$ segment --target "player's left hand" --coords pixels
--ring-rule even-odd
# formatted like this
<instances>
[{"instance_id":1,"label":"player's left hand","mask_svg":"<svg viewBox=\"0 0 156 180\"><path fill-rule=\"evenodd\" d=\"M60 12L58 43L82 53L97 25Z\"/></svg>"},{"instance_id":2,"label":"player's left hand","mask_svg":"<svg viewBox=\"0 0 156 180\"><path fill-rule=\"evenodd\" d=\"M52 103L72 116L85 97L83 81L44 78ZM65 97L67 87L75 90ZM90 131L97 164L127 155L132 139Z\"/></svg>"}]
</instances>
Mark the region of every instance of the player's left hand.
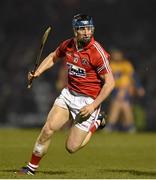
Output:
<instances>
[{"instance_id":1,"label":"player's left hand","mask_svg":"<svg viewBox=\"0 0 156 180\"><path fill-rule=\"evenodd\" d=\"M84 118L90 116L94 111L94 106L92 104L88 104L90 105L87 105L80 109L80 117L81 115L83 119Z\"/></svg>"}]
</instances>

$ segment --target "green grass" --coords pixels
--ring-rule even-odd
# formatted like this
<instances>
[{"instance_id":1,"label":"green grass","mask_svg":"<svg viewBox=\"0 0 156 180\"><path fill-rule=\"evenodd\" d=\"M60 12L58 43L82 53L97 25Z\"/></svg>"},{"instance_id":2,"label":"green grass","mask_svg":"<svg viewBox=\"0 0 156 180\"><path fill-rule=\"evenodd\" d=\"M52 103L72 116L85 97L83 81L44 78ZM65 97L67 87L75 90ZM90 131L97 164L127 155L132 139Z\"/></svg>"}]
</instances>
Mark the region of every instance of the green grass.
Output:
<instances>
[{"instance_id":1,"label":"green grass","mask_svg":"<svg viewBox=\"0 0 156 180\"><path fill-rule=\"evenodd\" d=\"M64 147L66 136L67 138L67 132L59 132L54 135L52 142L47 155L43 159L40 164L38 171L35 176L20 176L14 173L30 159L32 148L39 131L38 129L36 130L28 129L30 130L18 129L0 129L0 178L8 178L13 179L20 178L18 179L24 178L57 179L68 179L72 178L85 179L94 178L99 179L117 178L124 179L128 178L147 179L152 179L156 178L156 133L144 133L130 134L118 133L106 134L102 132L96 132L89 144L83 149L72 155L67 152Z\"/></svg>"}]
</instances>

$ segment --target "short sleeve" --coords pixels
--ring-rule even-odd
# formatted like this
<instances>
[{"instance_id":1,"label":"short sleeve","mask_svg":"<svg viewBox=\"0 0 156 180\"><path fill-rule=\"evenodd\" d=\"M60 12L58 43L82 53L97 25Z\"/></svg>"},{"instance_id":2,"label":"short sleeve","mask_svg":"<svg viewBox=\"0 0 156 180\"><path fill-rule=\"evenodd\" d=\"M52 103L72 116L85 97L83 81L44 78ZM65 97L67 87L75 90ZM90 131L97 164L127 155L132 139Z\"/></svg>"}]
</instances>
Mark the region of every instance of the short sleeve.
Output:
<instances>
[{"instance_id":1,"label":"short sleeve","mask_svg":"<svg viewBox=\"0 0 156 180\"><path fill-rule=\"evenodd\" d=\"M94 67L95 67L98 74L101 75L111 72L111 68L109 64L110 58L109 52L108 54L101 45L96 42L95 44L96 52L94 56Z\"/></svg>"},{"instance_id":2,"label":"short sleeve","mask_svg":"<svg viewBox=\"0 0 156 180\"><path fill-rule=\"evenodd\" d=\"M57 47L56 52L57 56L60 57L64 57L65 56L65 52L63 47L63 43L62 43Z\"/></svg>"},{"instance_id":3,"label":"short sleeve","mask_svg":"<svg viewBox=\"0 0 156 180\"><path fill-rule=\"evenodd\" d=\"M105 74L111 72L111 67L110 67L108 58L104 57L106 58L100 57L102 58L98 59L97 66L97 71L99 75Z\"/></svg>"},{"instance_id":4,"label":"short sleeve","mask_svg":"<svg viewBox=\"0 0 156 180\"><path fill-rule=\"evenodd\" d=\"M63 42L57 47L56 52L57 56L60 57L64 57L66 52L67 46L69 42L69 40L66 40Z\"/></svg>"}]
</instances>

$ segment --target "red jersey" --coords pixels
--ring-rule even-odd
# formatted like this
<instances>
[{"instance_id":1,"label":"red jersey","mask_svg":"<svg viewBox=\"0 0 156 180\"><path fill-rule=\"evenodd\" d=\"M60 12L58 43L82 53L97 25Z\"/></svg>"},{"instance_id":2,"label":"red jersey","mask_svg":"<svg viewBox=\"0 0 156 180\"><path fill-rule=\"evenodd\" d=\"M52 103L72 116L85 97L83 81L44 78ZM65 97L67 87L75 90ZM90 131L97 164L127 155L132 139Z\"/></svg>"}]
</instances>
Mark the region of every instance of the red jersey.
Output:
<instances>
[{"instance_id":1,"label":"red jersey","mask_svg":"<svg viewBox=\"0 0 156 180\"><path fill-rule=\"evenodd\" d=\"M91 41L87 46L80 50L77 49L74 39L75 38L69 39L60 44L56 51L58 57L63 57L65 58L65 62L67 66L68 70L68 85L69 90L75 91L75 92L96 98L100 91L102 87L103 83L100 78L100 75L103 75L110 72L111 70L108 60L110 56L103 48L99 43L95 41L93 37L92 37Z\"/></svg>"}]
</instances>

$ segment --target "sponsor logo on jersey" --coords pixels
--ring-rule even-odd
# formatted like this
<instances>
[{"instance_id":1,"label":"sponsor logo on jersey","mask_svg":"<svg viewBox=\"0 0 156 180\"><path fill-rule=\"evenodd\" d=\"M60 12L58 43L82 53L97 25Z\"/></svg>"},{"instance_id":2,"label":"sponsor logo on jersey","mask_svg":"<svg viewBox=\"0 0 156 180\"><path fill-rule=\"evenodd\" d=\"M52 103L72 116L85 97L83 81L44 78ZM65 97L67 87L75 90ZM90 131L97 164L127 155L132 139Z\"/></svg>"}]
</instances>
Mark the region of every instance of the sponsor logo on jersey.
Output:
<instances>
[{"instance_id":1,"label":"sponsor logo on jersey","mask_svg":"<svg viewBox=\"0 0 156 180\"><path fill-rule=\"evenodd\" d=\"M86 77L86 73L85 69L70 63L67 63L68 68L68 72L70 75L74 75L80 77Z\"/></svg>"}]
</instances>

